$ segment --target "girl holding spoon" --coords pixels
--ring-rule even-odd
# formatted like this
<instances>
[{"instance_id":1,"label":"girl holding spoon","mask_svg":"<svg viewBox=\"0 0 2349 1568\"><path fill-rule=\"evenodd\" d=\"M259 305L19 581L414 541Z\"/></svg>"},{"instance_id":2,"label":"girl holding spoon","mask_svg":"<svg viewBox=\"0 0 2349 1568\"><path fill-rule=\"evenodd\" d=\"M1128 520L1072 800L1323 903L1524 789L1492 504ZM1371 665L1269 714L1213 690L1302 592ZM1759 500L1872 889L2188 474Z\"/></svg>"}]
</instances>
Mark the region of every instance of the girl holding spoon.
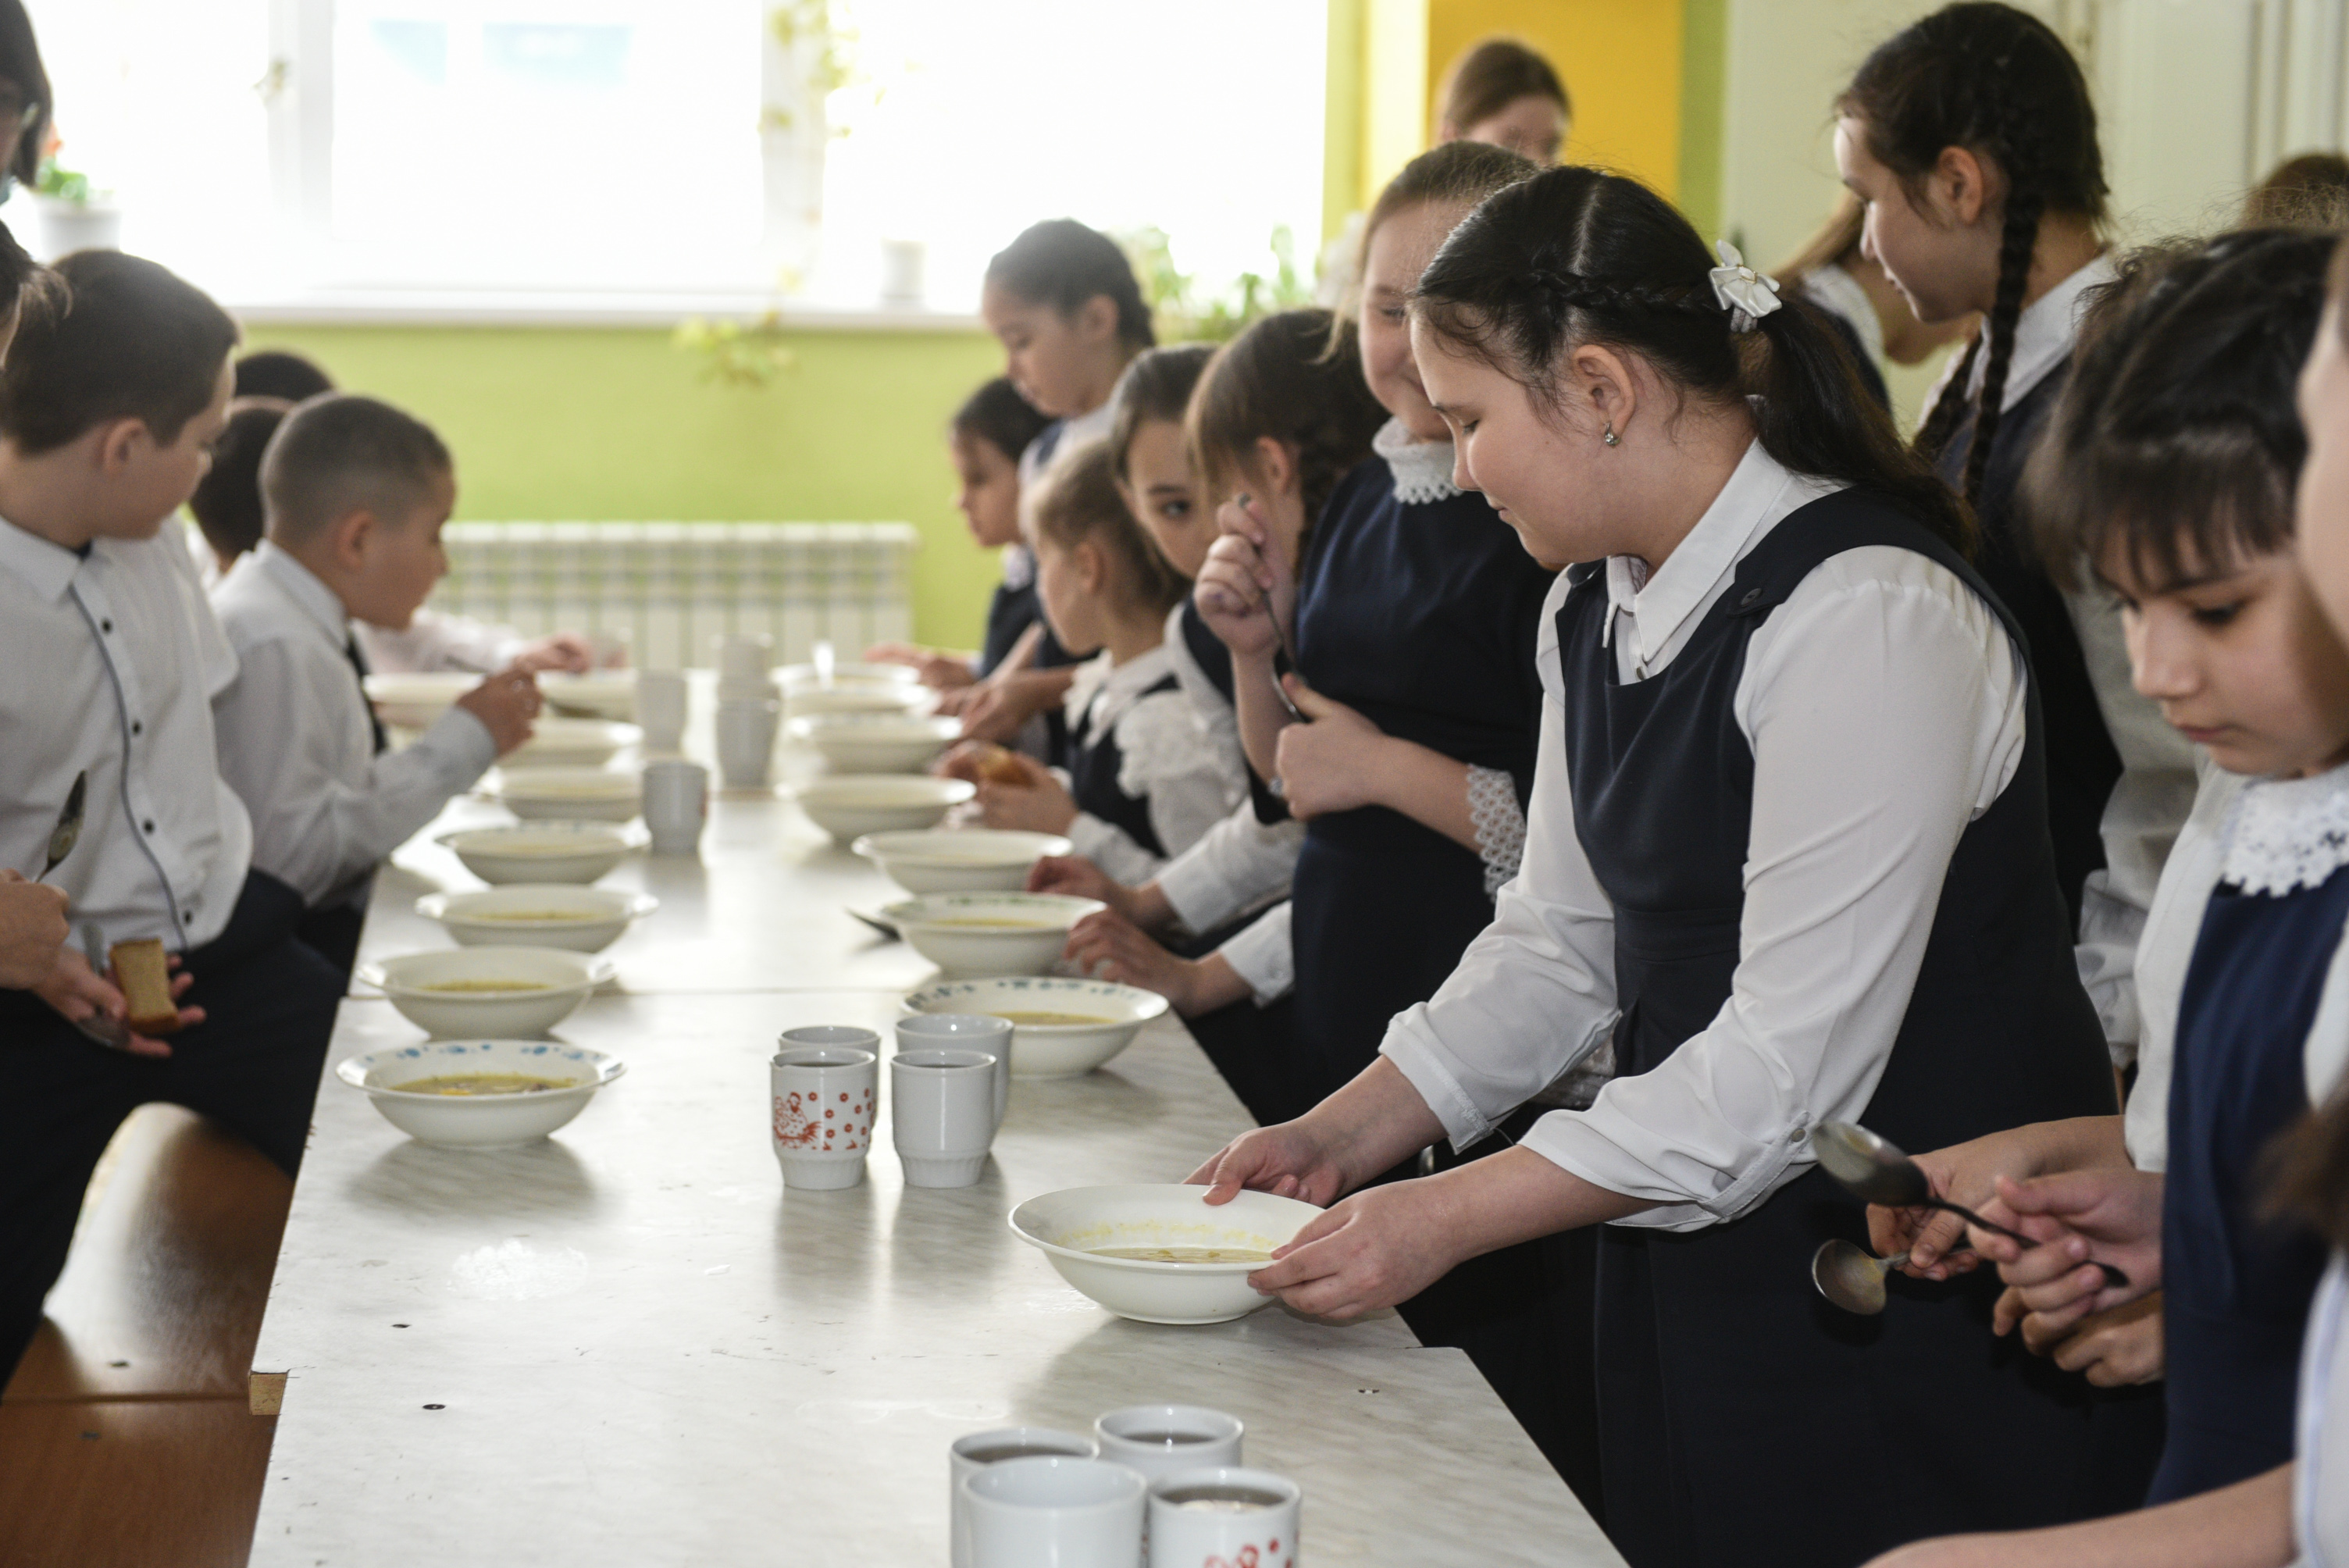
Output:
<instances>
[{"instance_id":1,"label":"girl holding spoon","mask_svg":"<svg viewBox=\"0 0 2349 1568\"><path fill-rule=\"evenodd\" d=\"M1198 1171L1212 1202L1251 1186L1328 1203L1434 1139L1469 1146L1559 1075L1611 1043L1617 1073L1587 1109L1552 1109L1505 1151L1423 1180L1368 1187L1312 1221L1254 1280L1299 1310L1350 1315L1407 1298L1466 1259L1535 1237L1598 1225L1598 1416L1609 1533L1633 1565L1849 1563L1935 1528L2075 1520L2127 1503L2096 1489L2100 1431L2085 1389L1983 1335L1989 1282L1938 1285L1866 1336L1825 1315L1803 1268L1822 1240L1865 1233L1810 1161L1807 1132L1823 1119L1856 1120L1921 1149L2022 1121L2111 1111L2114 1089L2095 1015L2079 985L2046 827L2040 724L2021 636L1966 562L1971 516L1898 438L1825 325L1633 181L1560 168L1493 196L1450 235L1413 291L1410 323L1420 382L1456 438L1459 483L1482 490L1537 559L1585 562L1554 588L1541 627L1542 735L1523 867L1450 980L1390 1027L1378 1060L1300 1120L1245 1135Z\"/></svg>"}]
</instances>

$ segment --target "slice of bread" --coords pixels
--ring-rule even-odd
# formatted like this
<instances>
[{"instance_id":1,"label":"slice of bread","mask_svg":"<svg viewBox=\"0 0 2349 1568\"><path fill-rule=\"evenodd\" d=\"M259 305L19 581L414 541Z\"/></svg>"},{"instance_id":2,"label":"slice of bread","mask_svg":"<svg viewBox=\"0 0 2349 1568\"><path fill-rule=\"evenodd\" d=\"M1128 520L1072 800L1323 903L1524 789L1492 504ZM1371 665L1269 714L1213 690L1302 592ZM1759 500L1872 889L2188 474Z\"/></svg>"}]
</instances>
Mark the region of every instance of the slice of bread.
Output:
<instances>
[{"instance_id":1,"label":"slice of bread","mask_svg":"<svg viewBox=\"0 0 2349 1568\"><path fill-rule=\"evenodd\" d=\"M180 1028L179 1010L172 996L166 950L160 939L150 938L112 944L109 956L115 980L126 997L129 1026L139 1035L160 1037L175 1032Z\"/></svg>"}]
</instances>

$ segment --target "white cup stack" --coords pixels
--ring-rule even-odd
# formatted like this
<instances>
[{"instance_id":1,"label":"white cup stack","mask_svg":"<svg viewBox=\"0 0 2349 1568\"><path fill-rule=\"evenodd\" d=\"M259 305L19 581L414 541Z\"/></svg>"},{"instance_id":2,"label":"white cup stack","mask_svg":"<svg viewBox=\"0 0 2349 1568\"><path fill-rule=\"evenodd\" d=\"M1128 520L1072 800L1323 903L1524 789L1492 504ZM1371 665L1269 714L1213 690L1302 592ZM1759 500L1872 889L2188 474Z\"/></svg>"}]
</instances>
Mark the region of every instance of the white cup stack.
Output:
<instances>
[{"instance_id":1,"label":"white cup stack","mask_svg":"<svg viewBox=\"0 0 2349 1568\"><path fill-rule=\"evenodd\" d=\"M637 721L643 731L645 750L651 754L675 754L680 751L688 716L688 682L681 671L640 669L636 677Z\"/></svg>"},{"instance_id":2,"label":"white cup stack","mask_svg":"<svg viewBox=\"0 0 2349 1568\"><path fill-rule=\"evenodd\" d=\"M917 1014L899 1019L895 1028L897 1050L947 1049L974 1051L988 1055L994 1059L992 1120L994 1130L999 1131L1007 1109L1011 1073L1011 1044L1014 1027L1010 1019L990 1015Z\"/></svg>"},{"instance_id":3,"label":"white cup stack","mask_svg":"<svg viewBox=\"0 0 2349 1568\"><path fill-rule=\"evenodd\" d=\"M735 633L719 635L715 645L719 679L716 727L717 754L723 786L730 789L766 789L781 717L781 700L771 676L773 638L763 633Z\"/></svg>"},{"instance_id":4,"label":"white cup stack","mask_svg":"<svg viewBox=\"0 0 2349 1568\"><path fill-rule=\"evenodd\" d=\"M691 855L697 852L708 810L709 772L698 764L674 758L647 762L643 774L643 813L650 834L652 853L661 855Z\"/></svg>"},{"instance_id":5,"label":"white cup stack","mask_svg":"<svg viewBox=\"0 0 2349 1568\"><path fill-rule=\"evenodd\" d=\"M771 1137L786 1187L822 1191L854 1187L862 1181L878 1098L877 1035L864 1029L817 1027L785 1031L771 1064Z\"/></svg>"}]
</instances>

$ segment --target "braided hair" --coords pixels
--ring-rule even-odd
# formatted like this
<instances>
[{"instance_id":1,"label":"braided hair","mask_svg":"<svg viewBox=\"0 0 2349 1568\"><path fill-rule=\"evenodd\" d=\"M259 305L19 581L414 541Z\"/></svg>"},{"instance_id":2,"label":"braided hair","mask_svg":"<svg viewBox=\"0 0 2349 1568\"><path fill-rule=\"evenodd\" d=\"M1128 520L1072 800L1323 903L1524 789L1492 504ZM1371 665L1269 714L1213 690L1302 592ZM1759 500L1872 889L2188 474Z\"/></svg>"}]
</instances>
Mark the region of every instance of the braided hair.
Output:
<instances>
[{"instance_id":1,"label":"braided hair","mask_svg":"<svg viewBox=\"0 0 2349 1568\"><path fill-rule=\"evenodd\" d=\"M1258 438L1272 438L1296 451L1301 497L1309 529L1348 471L1371 455L1371 439L1389 417L1365 382L1351 324L1321 308L1301 308L1265 315L1215 353L1191 398L1185 429L1193 466L1210 493L1226 496L1239 488Z\"/></svg>"},{"instance_id":2,"label":"braided hair","mask_svg":"<svg viewBox=\"0 0 2349 1568\"><path fill-rule=\"evenodd\" d=\"M2088 84L2070 51L2044 22L2009 5L1969 0L1927 15L1878 46L1866 59L1837 103L1837 112L1863 123L1869 154L1897 177L1912 201L1947 148L1961 147L1994 163L2005 179L1997 282L1984 329L1971 344L1915 438L1917 449L1930 460L1939 459L1968 410L1967 390L1978 358L1982 358L1982 387L1961 490L1970 504L1978 499L2001 419L2018 320L2042 219L2050 211L2102 222L2107 192Z\"/></svg>"},{"instance_id":3,"label":"braided hair","mask_svg":"<svg viewBox=\"0 0 2349 1568\"><path fill-rule=\"evenodd\" d=\"M1850 350L1809 302L1791 298L1744 332L1715 294L1709 275L1715 261L1684 216L1648 188L1632 180L1587 168L1563 166L1511 186L1488 199L1454 231L1422 275L1411 303L1415 319L1461 351L1519 383L1554 407L1563 404L1557 376L1574 346L1605 343L1636 355L1690 396L1719 404L1751 400L1758 440L1785 468L1870 490L1909 513L1961 551L1971 551L1972 514L1934 475L1924 459L1903 445L1887 413L1864 387Z\"/></svg>"}]
</instances>

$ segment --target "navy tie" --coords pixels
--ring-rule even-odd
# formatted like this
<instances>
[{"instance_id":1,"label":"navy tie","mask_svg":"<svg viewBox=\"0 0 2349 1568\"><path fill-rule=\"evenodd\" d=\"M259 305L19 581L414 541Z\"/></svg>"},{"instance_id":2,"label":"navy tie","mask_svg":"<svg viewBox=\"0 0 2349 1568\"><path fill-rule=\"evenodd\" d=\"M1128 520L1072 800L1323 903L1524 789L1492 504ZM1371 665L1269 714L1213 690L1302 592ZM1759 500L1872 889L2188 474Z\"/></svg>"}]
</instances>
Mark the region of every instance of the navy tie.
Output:
<instances>
[{"instance_id":1,"label":"navy tie","mask_svg":"<svg viewBox=\"0 0 2349 1568\"><path fill-rule=\"evenodd\" d=\"M385 728L366 691L366 679L369 672L364 656L357 643L355 634L347 633L346 654L357 679L362 704L367 715L373 740L374 752L378 755L388 749L388 738Z\"/></svg>"}]
</instances>

